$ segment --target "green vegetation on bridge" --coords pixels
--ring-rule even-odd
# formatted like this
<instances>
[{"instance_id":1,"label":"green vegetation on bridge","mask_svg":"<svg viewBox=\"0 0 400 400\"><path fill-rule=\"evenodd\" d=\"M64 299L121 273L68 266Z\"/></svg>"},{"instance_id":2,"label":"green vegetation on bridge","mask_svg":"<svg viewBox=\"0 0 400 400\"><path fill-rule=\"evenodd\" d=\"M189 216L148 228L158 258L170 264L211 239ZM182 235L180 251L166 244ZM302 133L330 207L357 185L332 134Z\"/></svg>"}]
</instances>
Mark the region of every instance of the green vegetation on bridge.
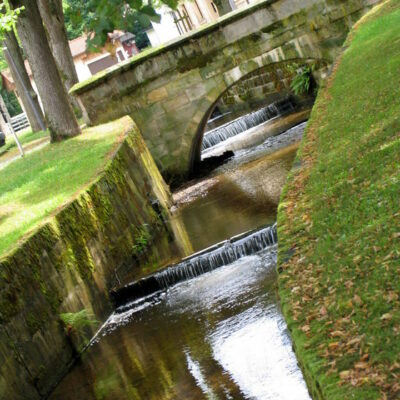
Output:
<instances>
[{"instance_id":1,"label":"green vegetation on bridge","mask_svg":"<svg viewBox=\"0 0 400 400\"><path fill-rule=\"evenodd\" d=\"M92 128L86 129L83 134L65 142L57 143L26 155L23 159L16 160L0 171L0 258L7 252L16 246L22 237L47 221L46 217L50 216L54 211L68 202L91 182L98 174L119 141L119 138L125 134L127 130L128 119L122 119L115 122Z\"/></svg>"},{"instance_id":2,"label":"green vegetation on bridge","mask_svg":"<svg viewBox=\"0 0 400 400\"><path fill-rule=\"evenodd\" d=\"M278 216L279 236L279 290L284 310L300 362L315 399L398 399L400 395L400 183L400 98L399 93L400 49L400 0L390 0L375 8L357 24L346 43L346 47L325 87L320 92L296 163L283 194Z\"/></svg>"}]
</instances>

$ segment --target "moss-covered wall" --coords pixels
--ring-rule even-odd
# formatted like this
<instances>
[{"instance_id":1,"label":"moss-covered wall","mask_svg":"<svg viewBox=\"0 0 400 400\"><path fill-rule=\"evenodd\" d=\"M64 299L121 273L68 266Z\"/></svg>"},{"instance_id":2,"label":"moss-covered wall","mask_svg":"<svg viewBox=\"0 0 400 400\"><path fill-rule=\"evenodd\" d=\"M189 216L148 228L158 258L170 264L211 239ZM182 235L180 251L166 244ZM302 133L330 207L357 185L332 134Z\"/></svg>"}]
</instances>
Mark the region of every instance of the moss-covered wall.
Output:
<instances>
[{"instance_id":1,"label":"moss-covered wall","mask_svg":"<svg viewBox=\"0 0 400 400\"><path fill-rule=\"evenodd\" d=\"M317 59L332 62L340 49L349 29L370 6L380 0L266 0L246 9L225 16L216 22L181 38L172 43L139 55L74 87L71 92L78 96L89 122L95 124L115 119L126 114L130 114L138 125L149 148L165 179L177 179L187 175L199 159L202 128L215 103L224 92L241 79L261 68L278 62Z\"/></svg>"},{"instance_id":2,"label":"moss-covered wall","mask_svg":"<svg viewBox=\"0 0 400 400\"><path fill-rule=\"evenodd\" d=\"M130 120L125 138L101 175L72 201L29 237L11 254L0 260L0 399L39 398L49 392L58 379L65 373L74 356L87 341L112 309L108 296L109 290L116 281L118 270L123 266L131 270L131 275L141 275L138 260L150 253L152 244L158 235L168 234L162 217L168 214L170 194L135 124ZM98 321L84 333L71 332L69 336L60 319L60 313L77 312L83 309L92 312ZM159 207L154 207L154 202L158 202Z\"/></svg>"}]
</instances>

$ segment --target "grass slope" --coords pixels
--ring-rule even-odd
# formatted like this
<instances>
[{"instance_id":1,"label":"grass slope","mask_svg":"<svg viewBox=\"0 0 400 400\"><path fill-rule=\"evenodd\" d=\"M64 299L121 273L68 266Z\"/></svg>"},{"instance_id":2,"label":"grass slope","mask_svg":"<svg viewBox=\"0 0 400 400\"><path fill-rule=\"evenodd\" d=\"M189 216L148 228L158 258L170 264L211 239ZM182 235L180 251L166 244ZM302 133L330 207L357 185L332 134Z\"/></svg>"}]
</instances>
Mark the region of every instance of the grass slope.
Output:
<instances>
[{"instance_id":1,"label":"grass slope","mask_svg":"<svg viewBox=\"0 0 400 400\"><path fill-rule=\"evenodd\" d=\"M283 193L278 213L279 239L279 289L283 310L288 322L299 359L315 398L338 400L400 399L400 133L400 0L389 0L374 9L360 21L350 35L344 51L325 87L319 93L297 160L298 167L291 174Z\"/></svg>"},{"instance_id":2,"label":"grass slope","mask_svg":"<svg viewBox=\"0 0 400 400\"><path fill-rule=\"evenodd\" d=\"M17 160L0 171L0 258L8 251L12 249L23 236L43 222L52 213L67 202L85 186L93 180L106 162L107 156L118 142L119 137L125 132L130 123L128 118L84 130L82 135L60 143L55 143L35 152L28 154L22 159Z\"/></svg>"},{"instance_id":3,"label":"grass slope","mask_svg":"<svg viewBox=\"0 0 400 400\"><path fill-rule=\"evenodd\" d=\"M50 135L47 131L33 132L30 130L21 133L17 133L18 139L19 137L20 142L23 147L33 142L46 137ZM18 149L16 143L13 137L10 135L6 137L6 142L4 146L0 147L0 157L6 153L14 149ZM0 160L1 162L1 157Z\"/></svg>"}]
</instances>

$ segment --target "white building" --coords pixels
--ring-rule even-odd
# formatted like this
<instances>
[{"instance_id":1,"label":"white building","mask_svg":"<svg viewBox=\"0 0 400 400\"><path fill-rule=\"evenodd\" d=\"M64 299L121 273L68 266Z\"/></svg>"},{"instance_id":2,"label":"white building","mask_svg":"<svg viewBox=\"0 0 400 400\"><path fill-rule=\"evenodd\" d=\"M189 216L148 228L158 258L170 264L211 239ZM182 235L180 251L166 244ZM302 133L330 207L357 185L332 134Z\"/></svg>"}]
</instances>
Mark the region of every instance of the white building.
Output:
<instances>
[{"instance_id":1,"label":"white building","mask_svg":"<svg viewBox=\"0 0 400 400\"><path fill-rule=\"evenodd\" d=\"M151 23L152 26L146 32L152 46L155 47L174 39L190 31L199 27L204 24L217 20L219 16L218 10L215 4L210 0L188 0L179 4L176 10L172 10L164 5L156 10L161 16L161 23ZM232 10L247 6L252 0L229 0Z\"/></svg>"}]
</instances>

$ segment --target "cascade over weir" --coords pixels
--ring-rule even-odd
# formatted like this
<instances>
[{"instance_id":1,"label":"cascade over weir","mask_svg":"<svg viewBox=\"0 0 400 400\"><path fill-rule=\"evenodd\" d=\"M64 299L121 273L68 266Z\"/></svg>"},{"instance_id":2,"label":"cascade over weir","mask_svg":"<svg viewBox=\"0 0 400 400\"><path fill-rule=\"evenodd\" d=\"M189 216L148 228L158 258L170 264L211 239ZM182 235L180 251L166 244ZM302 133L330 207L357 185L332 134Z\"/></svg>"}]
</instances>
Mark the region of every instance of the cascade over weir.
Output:
<instances>
[{"instance_id":1,"label":"cascade over weir","mask_svg":"<svg viewBox=\"0 0 400 400\"><path fill-rule=\"evenodd\" d=\"M249 114L243 117L238 118L221 126L209 131L204 134L202 145L202 151L214 146L219 143L224 141L262 123L290 112L294 110L296 106L291 98L288 98L274 103Z\"/></svg>"},{"instance_id":2,"label":"cascade over weir","mask_svg":"<svg viewBox=\"0 0 400 400\"><path fill-rule=\"evenodd\" d=\"M169 288L179 282L193 278L222 266L230 264L243 257L251 255L277 243L277 239L276 224L253 232L249 232L242 234L220 243L193 255L183 260L179 263L134 282L112 293L115 304L119 307L125 303ZM121 307L120 311L125 309L127 307Z\"/></svg>"}]
</instances>

